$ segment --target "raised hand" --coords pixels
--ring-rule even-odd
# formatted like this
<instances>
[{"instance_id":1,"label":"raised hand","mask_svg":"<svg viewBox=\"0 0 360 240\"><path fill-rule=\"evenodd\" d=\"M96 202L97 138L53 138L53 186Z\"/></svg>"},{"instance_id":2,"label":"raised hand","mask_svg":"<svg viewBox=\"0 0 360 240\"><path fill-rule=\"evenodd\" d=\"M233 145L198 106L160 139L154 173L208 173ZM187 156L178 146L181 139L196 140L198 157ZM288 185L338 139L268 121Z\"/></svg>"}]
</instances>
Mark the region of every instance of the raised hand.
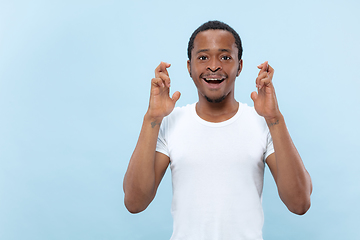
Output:
<instances>
[{"instance_id":1,"label":"raised hand","mask_svg":"<svg viewBox=\"0 0 360 240\"><path fill-rule=\"evenodd\" d=\"M175 104L180 97L180 92L176 91L170 98L169 94L170 82L170 78L167 69L172 65L168 63L161 62L155 70L155 78L152 79L151 83L151 87L149 107L147 114L152 118L161 121L163 117L164 117L171 113L175 106Z\"/></svg>"},{"instance_id":2,"label":"raised hand","mask_svg":"<svg viewBox=\"0 0 360 240\"><path fill-rule=\"evenodd\" d=\"M130 212L135 213L143 211L150 203L154 197L159 184L170 162L170 158L164 154L156 152L157 141L161 123L163 118L173 111L176 102L180 96L180 92L175 92L171 99L169 95L170 79L167 69L171 65L162 61L155 71L155 78L152 79L149 106L147 113L145 114L142 127L137 144L130 160L128 168L123 181L125 196L125 205Z\"/></svg>"},{"instance_id":3,"label":"raised hand","mask_svg":"<svg viewBox=\"0 0 360 240\"><path fill-rule=\"evenodd\" d=\"M274 70L268 63L266 60L265 62L257 66L260 70L257 78L256 79L256 85L258 92L251 92L251 98L254 102L254 107L257 112L260 116L263 116L266 120L270 120L278 118L281 114L279 110L274 87L272 81Z\"/></svg>"}]
</instances>

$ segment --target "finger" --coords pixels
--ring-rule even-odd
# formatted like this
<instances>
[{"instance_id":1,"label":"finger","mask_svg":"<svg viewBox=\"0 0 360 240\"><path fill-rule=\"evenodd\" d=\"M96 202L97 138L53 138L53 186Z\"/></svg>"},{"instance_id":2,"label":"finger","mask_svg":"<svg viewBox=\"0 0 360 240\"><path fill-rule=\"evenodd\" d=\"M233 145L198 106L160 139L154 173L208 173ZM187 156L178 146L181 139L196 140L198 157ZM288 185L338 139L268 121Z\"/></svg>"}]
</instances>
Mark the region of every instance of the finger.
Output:
<instances>
[{"instance_id":1,"label":"finger","mask_svg":"<svg viewBox=\"0 0 360 240\"><path fill-rule=\"evenodd\" d=\"M261 73L267 72L268 68L268 61L265 61L265 62L257 66L260 70L258 75L263 74Z\"/></svg>"},{"instance_id":2,"label":"finger","mask_svg":"<svg viewBox=\"0 0 360 240\"><path fill-rule=\"evenodd\" d=\"M170 88L170 79L168 75L163 72L161 72L157 75L159 75L159 78L161 78L165 84L166 87Z\"/></svg>"},{"instance_id":3,"label":"finger","mask_svg":"<svg viewBox=\"0 0 360 240\"><path fill-rule=\"evenodd\" d=\"M260 89L264 86L269 86L267 85L272 84L272 80L274 72L274 70L268 63L267 69L267 73L266 71L267 76L264 78L260 80L260 85L259 89Z\"/></svg>"},{"instance_id":4,"label":"finger","mask_svg":"<svg viewBox=\"0 0 360 240\"><path fill-rule=\"evenodd\" d=\"M267 77L268 77L268 73L266 72L261 72L263 73L259 73L258 77L256 79L256 87L259 88L261 84L261 80Z\"/></svg>"},{"instance_id":5,"label":"finger","mask_svg":"<svg viewBox=\"0 0 360 240\"><path fill-rule=\"evenodd\" d=\"M270 76L272 80L272 78L274 73L274 69L269 65L268 64L268 68L269 78Z\"/></svg>"},{"instance_id":6,"label":"finger","mask_svg":"<svg viewBox=\"0 0 360 240\"><path fill-rule=\"evenodd\" d=\"M172 65L170 64L165 62L161 62L157 67L155 70L155 72L167 72L167 71L166 69Z\"/></svg>"},{"instance_id":7,"label":"finger","mask_svg":"<svg viewBox=\"0 0 360 240\"><path fill-rule=\"evenodd\" d=\"M168 68L172 65L170 64L165 62L161 62L159 66L160 66L160 70L159 68L160 71L165 73L168 74L167 69Z\"/></svg>"},{"instance_id":8,"label":"finger","mask_svg":"<svg viewBox=\"0 0 360 240\"><path fill-rule=\"evenodd\" d=\"M182 94L178 91L177 91L173 94L172 99L175 104L179 99L181 95Z\"/></svg>"},{"instance_id":9,"label":"finger","mask_svg":"<svg viewBox=\"0 0 360 240\"><path fill-rule=\"evenodd\" d=\"M170 64L165 62L161 62L155 70L155 77L158 77L158 74L161 72L166 73L164 74L169 75L167 69L168 68L172 65Z\"/></svg>"},{"instance_id":10,"label":"finger","mask_svg":"<svg viewBox=\"0 0 360 240\"><path fill-rule=\"evenodd\" d=\"M268 75L268 73L266 72L262 72L261 74L260 72L257 78L259 80L263 79L261 78L266 78Z\"/></svg>"},{"instance_id":11,"label":"finger","mask_svg":"<svg viewBox=\"0 0 360 240\"><path fill-rule=\"evenodd\" d=\"M268 86L272 83L272 79L270 77L266 77L266 78L261 79L259 89L262 89L262 87L267 86Z\"/></svg>"},{"instance_id":12,"label":"finger","mask_svg":"<svg viewBox=\"0 0 360 240\"><path fill-rule=\"evenodd\" d=\"M265 62L257 66L257 67L263 71L267 71L268 65L268 61L265 61Z\"/></svg>"},{"instance_id":13,"label":"finger","mask_svg":"<svg viewBox=\"0 0 360 240\"><path fill-rule=\"evenodd\" d=\"M165 86L164 81L160 78L154 78L151 80L151 84L152 86L164 88Z\"/></svg>"}]
</instances>

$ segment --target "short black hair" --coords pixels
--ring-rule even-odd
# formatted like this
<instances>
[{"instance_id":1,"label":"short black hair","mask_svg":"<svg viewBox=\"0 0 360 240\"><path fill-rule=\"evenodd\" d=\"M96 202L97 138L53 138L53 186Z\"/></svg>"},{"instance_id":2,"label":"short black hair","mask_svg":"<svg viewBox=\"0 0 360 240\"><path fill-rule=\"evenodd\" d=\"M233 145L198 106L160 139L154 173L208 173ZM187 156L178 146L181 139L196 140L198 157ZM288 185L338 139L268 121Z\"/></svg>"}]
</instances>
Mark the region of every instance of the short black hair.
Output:
<instances>
[{"instance_id":1,"label":"short black hair","mask_svg":"<svg viewBox=\"0 0 360 240\"><path fill-rule=\"evenodd\" d=\"M236 31L228 25L227 24L220 21L214 20L216 21L209 21L203 24L194 31L191 36L189 40L187 52L188 52L188 57L190 61L191 59L191 51L193 50L194 46L194 40L198 33L208 30L224 30L229 32L233 35L235 39L235 43L238 49L238 57L240 61L241 59L243 50L241 41L240 37Z\"/></svg>"}]
</instances>

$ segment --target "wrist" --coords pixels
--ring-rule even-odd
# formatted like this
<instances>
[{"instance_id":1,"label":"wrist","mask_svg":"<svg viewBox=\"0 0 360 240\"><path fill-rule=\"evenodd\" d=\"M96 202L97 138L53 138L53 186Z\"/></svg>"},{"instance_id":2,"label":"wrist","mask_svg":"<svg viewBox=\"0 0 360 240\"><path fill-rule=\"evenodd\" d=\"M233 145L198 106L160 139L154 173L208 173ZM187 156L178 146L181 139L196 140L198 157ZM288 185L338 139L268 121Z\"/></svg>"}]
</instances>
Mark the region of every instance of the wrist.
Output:
<instances>
[{"instance_id":1,"label":"wrist","mask_svg":"<svg viewBox=\"0 0 360 240\"><path fill-rule=\"evenodd\" d=\"M269 117L265 118L266 124L267 122L268 127L272 127L272 126L280 124L282 122L283 122L284 117L283 116L280 112L275 116L271 117Z\"/></svg>"},{"instance_id":2,"label":"wrist","mask_svg":"<svg viewBox=\"0 0 360 240\"><path fill-rule=\"evenodd\" d=\"M147 112L144 117L144 122L148 122L151 126L153 128L158 125L159 127L163 119L163 117L155 116L152 115L148 112Z\"/></svg>"}]
</instances>

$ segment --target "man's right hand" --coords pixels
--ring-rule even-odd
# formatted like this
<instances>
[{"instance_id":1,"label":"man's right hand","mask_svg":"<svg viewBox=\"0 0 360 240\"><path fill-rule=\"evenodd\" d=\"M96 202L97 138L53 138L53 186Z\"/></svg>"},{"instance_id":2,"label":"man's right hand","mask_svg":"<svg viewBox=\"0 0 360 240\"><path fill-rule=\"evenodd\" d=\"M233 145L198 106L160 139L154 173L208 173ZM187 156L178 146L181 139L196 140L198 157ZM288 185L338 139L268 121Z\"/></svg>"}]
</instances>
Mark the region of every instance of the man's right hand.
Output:
<instances>
[{"instance_id":1,"label":"man's right hand","mask_svg":"<svg viewBox=\"0 0 360 240\"><path fill-rule=\"evenodd\" d=\"M152 79L151 84L150 102L148 110L144 117L143 125L139 137L137 144L131 158L124 178L123 185L125 195L124 200L126 208L132 213L137 213L143 211L151 202L155 196L158 187L163 177L170 162L170 158L164 154L156 151L157 140L160 126L162 119L173 111L176 102L180 96L180 92L175 92L171 99L169 95L170 79L167 69L171 65L162 61L155 71L155 78Z\"/></svg>"},{"instance_id":2,"label":"man's right hand","mask_svg":"<svg viewBox=\"0 0 360 240\"><path fill-rule=\"evenodd\" d=\"M151 83L151 87L149 107L147 114L152 119L156 120L156 124L160 124L163 118L172 112L175 106L175 104L180 97L180 92L176 91L170 99L169 95L170 81L169 75L167 69L171 66L169 63L161 62L155 70L155 78L152 79Z\"/></svg>"}]
</instances>

